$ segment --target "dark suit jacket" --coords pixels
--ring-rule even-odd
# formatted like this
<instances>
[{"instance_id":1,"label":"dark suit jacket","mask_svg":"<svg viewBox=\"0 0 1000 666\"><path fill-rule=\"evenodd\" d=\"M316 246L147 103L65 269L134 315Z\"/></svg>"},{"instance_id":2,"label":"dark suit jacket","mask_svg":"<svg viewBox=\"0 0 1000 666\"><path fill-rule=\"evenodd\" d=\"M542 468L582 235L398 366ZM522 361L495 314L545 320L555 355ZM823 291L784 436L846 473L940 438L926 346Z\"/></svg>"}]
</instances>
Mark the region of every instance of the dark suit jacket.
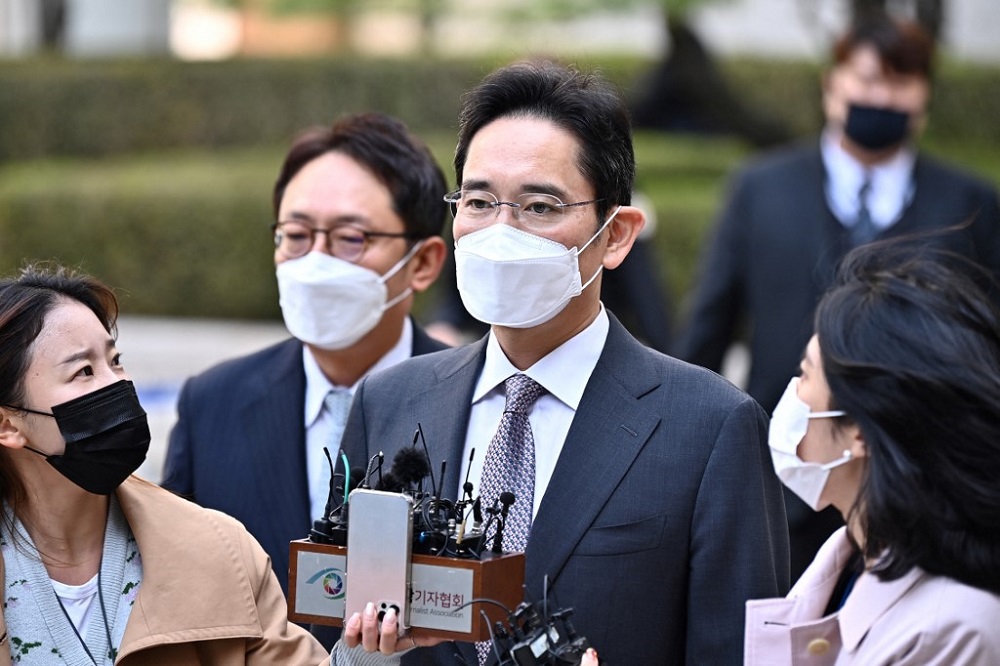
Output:
<instances>
[{"instance_id":1,"label":"dark suit jacket","mask_svg":"<svg viewBox=\"0 0 1000 666\"><path fill-rule=\"evenodd\" d=\"M305 376L302 361L302 344L297 339L290 339L249 355L226 361L185 382L178 402L178 420L170 435L162 486L209 508L220 510L240 520L267 552L286 596L288 579L289 541L307 537L312 524L306 469L304 417ZM414 324L413 356L446 348Z\"/></svg>"},{"instance_id":2,"label":"dark suit jacket","mask_svg":"<svg viewBox=\"0 0 1000 666\"><path fill-rule=\"evenodd\" d=\"M825 193L826 175L818 143L786 149L764 157L745 168L732 181L728 198L703 259L688 326L678 342L677 357L718 371L728 345L743 331L748 336L752 362L747 391L770 413L797 367L812 331L812 315L819 298L830 285L838 262L850 248L847 231L829 209ZM914 168L915 195L900 219L879 238L945 228L973 219L968 228L929 241L970 257L1000 277L1000 210L995 189L984 182L920 154Z\"/></svg>"},{"instance_id":3,"label":"dark suit jacket","mask_svg":"<svg viewBox=\"0 0 1000 666\"><path fill-rule=\"evenodd\" d=\"M748 337L751 361L747 390L770 414L792 376L798 374L798 364L813 330L812 314L819 299L832 282L838 262L850 248L848 232L829 209L825 192L826 174L818 142L784 149L752 162L734 178L714 234L704 253L688 325L678 341L677 357L718 371L725 352L736 337ZM1000 210L995 189L985 183L920 154L914 168L914 196L900 219L879 238L931 231L973 220L966 228L927 240L977 261L1000 277ZM826 539L843 521L832 507L817 515L789 491L785 497L791 536L791 574L794 582Z\"/></svg>"},{"instance_id":4,"label":"dark suit jacket","mask_svg":"<svg viewBox=\"0 0 1000 666\"><path fill-rule=\"evenodd\" d=\"M550 601L574 609L573 624L612 666L659 664L742 664L744 600L787 592L787 533L780 488L766 446L766 416L753 400L714 374L641 346L613 317L606 345L586 388L534 522L526 552L526 589L532 599L542 599L543 576L548 575ZM365 381L357 391L342 446L353 462L380 448L390 460L398 448L409 445L417 423L421 424L433 462L448 459L444 495L456 498L473 390L485 359L485 339L468 346L409 360ZM404 664L454 664L454 643L436 650L416 650L404 658ZM470 664L477 663L468 643L460 647Z\"/></svg>"}]
</instances>

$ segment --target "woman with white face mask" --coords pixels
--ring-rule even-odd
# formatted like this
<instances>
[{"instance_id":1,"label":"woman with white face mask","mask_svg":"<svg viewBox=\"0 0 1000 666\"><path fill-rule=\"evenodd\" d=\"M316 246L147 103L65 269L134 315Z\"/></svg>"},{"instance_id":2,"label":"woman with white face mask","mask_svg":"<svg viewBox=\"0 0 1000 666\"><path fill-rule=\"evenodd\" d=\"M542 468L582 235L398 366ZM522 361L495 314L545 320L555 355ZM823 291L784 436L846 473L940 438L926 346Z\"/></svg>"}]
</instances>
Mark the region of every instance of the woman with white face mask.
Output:
<instances>
[{"instance_id":1,"label":"woman with white face mask","mask_svg":"<svg viewBox=\"0 0 1000 666\"><path fill-rule=\"evenodd\" d=\"M813 335L801 363L801 376L793 379L773 414L769 439L775 469L782 481L816 511L832 504L843 515L846 525L829 539L786 598L748 601L746 619L745 664L1000 664L1000 406L1000 313L969 278L944 266L944 257L919 257L905 245L878 244L858 249L846 258L835 285L818 304Z\"/></svg>"}]
</instances>

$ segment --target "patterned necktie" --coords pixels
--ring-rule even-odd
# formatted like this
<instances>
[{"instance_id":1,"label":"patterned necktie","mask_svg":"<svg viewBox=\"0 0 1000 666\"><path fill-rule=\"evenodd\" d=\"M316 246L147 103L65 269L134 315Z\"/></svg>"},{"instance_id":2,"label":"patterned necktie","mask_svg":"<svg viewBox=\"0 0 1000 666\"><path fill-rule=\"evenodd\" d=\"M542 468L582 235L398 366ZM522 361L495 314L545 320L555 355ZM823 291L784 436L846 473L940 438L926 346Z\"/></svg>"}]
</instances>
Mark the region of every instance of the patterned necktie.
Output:
<instances>
[{"instance_id":1,"label":"patterned necktie","mask_svg":"<svg viewBox=\"0 0 1000 666\"><path fill-rule=\"evenodd\" d=\"M868 199L871 189L871 179L867 174L858 194L858 210L854 225L851 229L851 238L852 246L856 247L873 241L878 232L872 219L868 206Z\"/></svg>"},{"instance_id":2,"label":"patterned necktie","mask_svg":"<svg viewBox=\"0 0 1000 666\"><path fill-rule=\"evenodd\" d=\"M336 460L340 447L341 440L345 429L353 396L348 389L340 388L332 388L324 398L324 406L332 420L329 442L327 446L332 459ZM324 457L317 487L318 493L313 492L313 497L324 497L322 506L318 514L321 514L328 496L331 477L330 467Z\"/></svg>"},{"instance_id":3,"label":"patterned necktie","mask_svg":"<svg viewBox=\"0 0 1000 666\"><path fill-rule=\"evenodd\" d=\"M505 381L506 402L498 429L489 445L483 467L480 492L483 507L493 507L502 493L511 492L516 498L509 511L503 533L503 551L525 551L531 524L534 495L535 463L535 449L528 414L535 401L546 391L542 386L526 375L517 373ZM478 658L481 666L493 655L492 642L482 641L476 644Z\"/></svg>"}]
</instances>

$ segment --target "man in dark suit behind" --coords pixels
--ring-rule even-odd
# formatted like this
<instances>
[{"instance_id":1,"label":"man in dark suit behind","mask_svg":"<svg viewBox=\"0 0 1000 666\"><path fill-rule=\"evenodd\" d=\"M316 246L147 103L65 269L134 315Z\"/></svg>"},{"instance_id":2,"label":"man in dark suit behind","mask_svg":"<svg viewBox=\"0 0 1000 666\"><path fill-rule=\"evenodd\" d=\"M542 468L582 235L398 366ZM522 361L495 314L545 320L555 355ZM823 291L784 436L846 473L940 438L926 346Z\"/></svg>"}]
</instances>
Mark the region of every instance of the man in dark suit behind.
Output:
<instances>
[{"instance_id":1,"label":"man in dark suit behind","mask_svg":"<svg viewBox=\"0 0 1000 666\"><path fill-rule=\"evenodd\" d=\"M928 240L975 259L994 274L1000 274L1000 215L995 188L917 152L914 141L926 122L934 42L918 26L879 16L864 18L835 44L832 69L825 75L823 95L827 126L819 141L780 150L752 162L734 177L714 234L706 249L686 329L679 338L677 356L718 371L727 348L743 330L748 338L751 362L747 390L770 413L797 368L801 353L812 332L812 314L819 297L830 284L838 261L852 246L875 239L927 231L965 224L960 230L932 235ZM786 493L792 552L792 581L797 579L825 539L842 521L834 510L816 514L791 493Z\"/></svg>"},{"instance_id":2,"label":"man in dark suit behind","mask_svg":"<svg viewBox=\"0 0 1000 666\"><path fill-rule=\"evenodd\" d=\"M323 446L336 457L352 393L363 377L409 357L446 348L426 335L409 317L414 292L426 290L438 276L446 253L441 234L447 211L444 176L427 148L397 120L377 113L344 117L330 127L311 130L296 138L285 159L273 191L275 258L283 318L295 338L214 367L186 382L179 398L178 421L171 432L162 485L201 504L222 511L242 521L267 552L283 589L287 594L289 541L307 536L314 520L323 515L331 477Z\"/></svg>"},{"instance_id":3,"label":"man in dark suit behind","mask_svg":"<svg viewBox=\"0 0 1000 666\"><path fill-rule=\"evenodd\" d=\"M488 481L511 471L491 455L506 450L497 433L512 382L538 383L542 395L526 410L533 443L531 465L510 477L511 484L528 483L528 490L517 490L512 512L522 509L531 529L526 529L526 597L541 600L546 576L549 602L574 609L573 623L610 664L742 664L743 601L787 589L787 539L781 493L766 447L766 416L753 400L716 375L645 347L630 335L599 300L602 272L619 266L645 222L641 210L629 205L635 170L628 114L618 94L601 78L548 63L524 63L493 72L465 97L455 161L459 189L447 197L453 204L458 288L468 312L492 326L486 337L468 346L412 359L364 380L356 395L342 446L353 461L383 449L388 459L409 443L420 423L433 462L448 460L443 493L455 499L467 473L488 507L504 488ZM472 645L445 644L406 653L403 664L454 664L457 650L469 665L478 662Z\"/></svg>"}]
</instances>

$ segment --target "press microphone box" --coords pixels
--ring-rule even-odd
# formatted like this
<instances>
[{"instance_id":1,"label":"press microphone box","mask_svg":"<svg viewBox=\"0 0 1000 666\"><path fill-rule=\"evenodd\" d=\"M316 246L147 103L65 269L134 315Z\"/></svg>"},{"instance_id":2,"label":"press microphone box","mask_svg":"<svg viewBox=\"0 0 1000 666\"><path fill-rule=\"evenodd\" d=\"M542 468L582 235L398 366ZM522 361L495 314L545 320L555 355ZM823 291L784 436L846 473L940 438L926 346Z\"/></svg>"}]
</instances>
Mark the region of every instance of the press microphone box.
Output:
<instances>
[{"instance_id":1,"label":"press microphone box","mask_svg":"<svg viewBox=\"0 0 1000 666\"><path fill-rule=\"evenodd\" d=\"M483 641L491 638L488 626L507 619L503 610L494 604L476 603L459 608L474 599L490 598L513 610L523 599L524 553L483 554L481 560L414 554L411 559L409 624L411 635L418 636L439 637L460 641ZM294 622L338 626L343 626L347 577L347 548L304 539L290 542L288 617ZM481 611L490 619L483 619Z\"/></svg>"}]
</instances>

